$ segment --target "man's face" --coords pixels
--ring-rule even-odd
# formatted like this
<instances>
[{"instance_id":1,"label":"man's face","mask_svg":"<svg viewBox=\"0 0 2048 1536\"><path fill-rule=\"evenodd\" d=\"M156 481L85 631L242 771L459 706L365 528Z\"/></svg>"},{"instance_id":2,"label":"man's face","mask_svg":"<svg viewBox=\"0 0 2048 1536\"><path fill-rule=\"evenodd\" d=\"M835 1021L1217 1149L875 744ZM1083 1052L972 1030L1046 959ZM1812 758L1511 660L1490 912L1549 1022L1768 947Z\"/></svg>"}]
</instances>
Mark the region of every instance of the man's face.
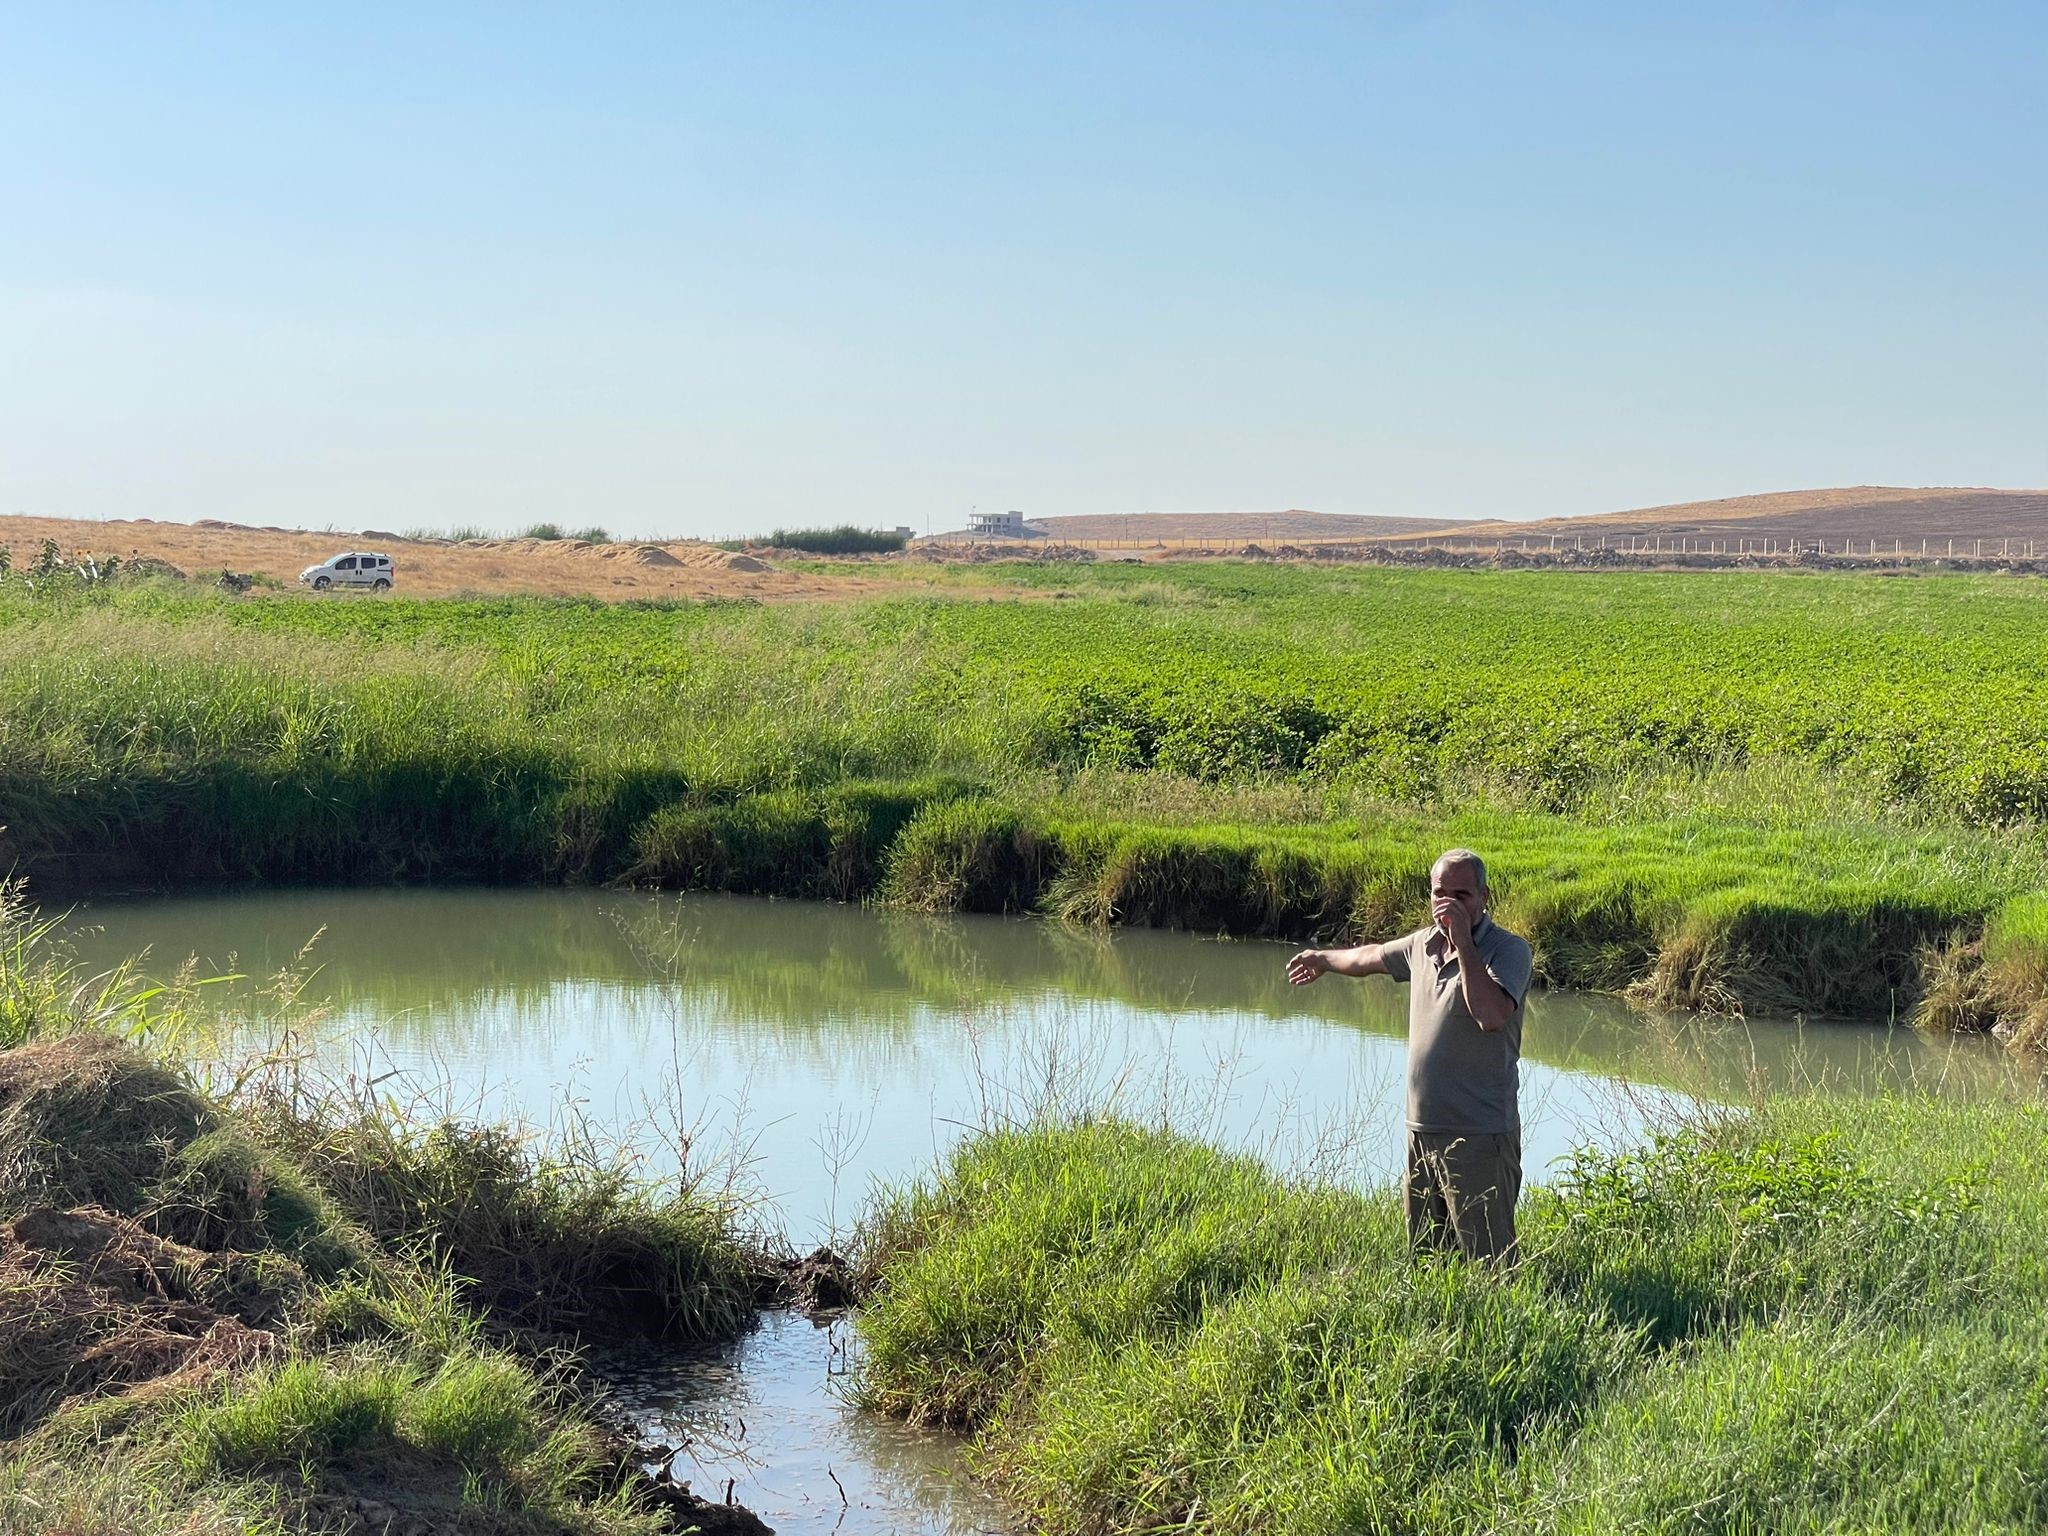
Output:
<instances>
[{"instance_id":1,"label":"man's face","mask_svg":"<svg viewBox=\"0 0 2048 1536\"><path fill-rule=\"evenodd\" d=\"M1441 903L1449 901L1462 906L1469 920L1475 925L1485 908L1487 899L1486 888L1480 884L1477 872L1469 863L1438 865L1432 872L1431 889L1433 913L1441 913ZM1442 917L1438 915L1438 927L1443 926Z\"/></svg>"}]
</instances>

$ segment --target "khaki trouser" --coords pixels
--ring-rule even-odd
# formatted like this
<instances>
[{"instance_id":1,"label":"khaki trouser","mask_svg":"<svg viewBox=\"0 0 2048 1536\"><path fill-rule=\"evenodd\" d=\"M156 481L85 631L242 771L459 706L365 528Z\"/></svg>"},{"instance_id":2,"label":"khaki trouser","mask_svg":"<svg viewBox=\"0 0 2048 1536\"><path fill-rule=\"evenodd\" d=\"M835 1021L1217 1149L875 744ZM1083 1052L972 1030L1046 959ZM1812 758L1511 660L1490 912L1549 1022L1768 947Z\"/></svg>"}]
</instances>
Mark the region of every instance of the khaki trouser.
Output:
<instances>
[{"instance_id":1,"label":"khaki trouser","mask_svg":"<svg viewBox=\"0 0 2048 1536\"><path fill-rule=\"evenodd\" d=\"M1419 1250L1456 1250L1473 1259L1513 1261L1516 1246L1515 1211L1522 1179L1520 1134L1444 1133L1408 1131L1404 1203L1410 1243Z\"/></svg>"}]
</instances>

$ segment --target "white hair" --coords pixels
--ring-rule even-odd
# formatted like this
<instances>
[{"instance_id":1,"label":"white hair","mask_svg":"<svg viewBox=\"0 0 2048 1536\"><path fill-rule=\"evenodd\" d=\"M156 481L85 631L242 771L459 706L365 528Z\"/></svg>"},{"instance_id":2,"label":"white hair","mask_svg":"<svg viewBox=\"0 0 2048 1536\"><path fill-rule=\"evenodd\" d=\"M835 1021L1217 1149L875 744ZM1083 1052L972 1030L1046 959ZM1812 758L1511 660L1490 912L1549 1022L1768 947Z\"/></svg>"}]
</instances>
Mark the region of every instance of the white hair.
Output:
<instances>
[{"instance_id":1,"label":"white hair","mask_svg":"<svg viewBox=\"0 0 2048 1536\"><path fill-rule=\"evenodd\" d=\"M1481 856L1471 849L1459 847L1448 850L1441 854L1432 866L1432 876L1448 867L1469 866L1476 872L1478 885L1481 890L1489 889L1486 866Z\"/></svg>"}]
</instances>

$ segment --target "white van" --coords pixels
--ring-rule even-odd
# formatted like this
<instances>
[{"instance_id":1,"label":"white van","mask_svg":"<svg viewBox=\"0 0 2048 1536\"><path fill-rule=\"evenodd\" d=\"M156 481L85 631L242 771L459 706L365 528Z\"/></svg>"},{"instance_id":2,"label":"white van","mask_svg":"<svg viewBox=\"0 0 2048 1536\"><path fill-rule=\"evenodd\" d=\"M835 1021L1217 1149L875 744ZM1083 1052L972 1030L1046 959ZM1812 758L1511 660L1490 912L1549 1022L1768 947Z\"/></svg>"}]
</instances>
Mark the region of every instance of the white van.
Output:
<instances>
[{"instance_id":1,"label":"white van","mask_svg":"<svg viewBox=\"0 0 2048 1536\"><path fill-rule=\"evenodd\" d=\"M358 586L380 591L388 590L393 586L394 568L391 556L364 552L351 552L332 557L324 563L307 568L299 575L299 581L321 591L338 586Z\"/></svg>"}]
</instances>

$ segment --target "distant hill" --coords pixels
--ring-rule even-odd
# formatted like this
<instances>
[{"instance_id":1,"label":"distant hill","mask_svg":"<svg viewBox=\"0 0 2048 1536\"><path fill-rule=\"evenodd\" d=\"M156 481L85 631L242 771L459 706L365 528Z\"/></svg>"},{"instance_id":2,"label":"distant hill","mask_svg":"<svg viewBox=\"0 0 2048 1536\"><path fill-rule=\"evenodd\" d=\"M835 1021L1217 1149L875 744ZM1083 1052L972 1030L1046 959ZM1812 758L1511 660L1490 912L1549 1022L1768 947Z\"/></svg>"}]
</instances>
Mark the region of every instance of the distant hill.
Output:
<instances>
[{"instance_id":1,"label":"distant hill","mask_svg":"<svg viewBox=\"0 0 2048 1536\"><path fill-rule=\"evenodd\" d=\"M1699 535L1720 540L1748 538L1841 540L2032 539L2048 548L2048 491L1975 488L1906 488L1869 486L1792 491L1638 509L1591 516L1525 521L1496 520L1464 524L1455 531L1460 538L1543 538L1553 535ZM1417 542L1415 534L1398 534L1389 542Z\"/></svg>"},{"instance_id":2,"label":"distant hill","mask_svg":"<svg viewBox=\"0 0 2048 1536\"><path fill-rule=\"evenodd\" d=\"M1298 509L1263 513L1150 513L1056 516L1028 519L1026 537L1031 540L1164 542L1212 540L1284 544L1370 542L1426 544L1437 538L1521 540L1573 535L1701 536L1717 540L1957 540L2032 540L2048 551L2048 490L1864 487L1790 491L1535 521L1438 519L1322 513Z\"/></svg>"},{"instance_id":3,"label":"distant hill","mask_svg":"<svg viewBox=\"0 0 2048 1536\"><path fill-rule=\"evenodd\" d=\"M1271 512L1146 513L1052 516L1027 519L1027 538L1055 541L1084 540L1175 541L1209 539L1257 541L1311 541L1380 540L1447 529L1462 531L1468 524L1446 519L1337 514L1291 509ZM940 537L965 537L964 532Z\"/></svg>"}]
</instances>

